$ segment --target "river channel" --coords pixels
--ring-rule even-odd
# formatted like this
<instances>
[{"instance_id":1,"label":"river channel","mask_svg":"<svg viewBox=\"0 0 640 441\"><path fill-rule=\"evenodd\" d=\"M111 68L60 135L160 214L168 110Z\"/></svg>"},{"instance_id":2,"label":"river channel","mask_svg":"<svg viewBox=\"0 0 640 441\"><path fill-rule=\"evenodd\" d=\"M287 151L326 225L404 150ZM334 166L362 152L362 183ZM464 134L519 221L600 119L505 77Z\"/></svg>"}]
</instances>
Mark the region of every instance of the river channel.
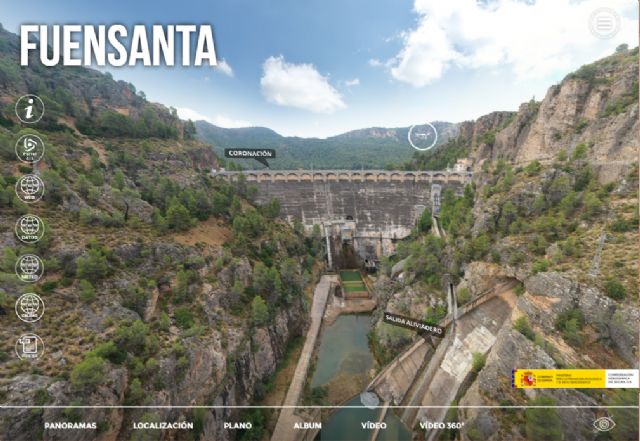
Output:
<instances>
[{"instance_id":1,"label":"river channel","mask_svg":"<svg viewBox=\"0 0 640 441\"><path fill-rule=\"evenodd\" d=\"M337 379L352 376L355 380L367 374L374 365L374 357L369 347L367 337L371 324L369 315L355 314L337 316L336 320L323 330L314 373L311 379L311 387L327 386ZM362 427L363 423L379 421L380 409L369 409L363 406L358 393L341 407L334 411L327 420L323 422L323 428L315 439L323 441L343 440L356 441L369 441L373 431ZM394 413L390 410L385 416L386 429L380 431L376 441L410 441L410 433Z\"/></svg>"}]
</instances>

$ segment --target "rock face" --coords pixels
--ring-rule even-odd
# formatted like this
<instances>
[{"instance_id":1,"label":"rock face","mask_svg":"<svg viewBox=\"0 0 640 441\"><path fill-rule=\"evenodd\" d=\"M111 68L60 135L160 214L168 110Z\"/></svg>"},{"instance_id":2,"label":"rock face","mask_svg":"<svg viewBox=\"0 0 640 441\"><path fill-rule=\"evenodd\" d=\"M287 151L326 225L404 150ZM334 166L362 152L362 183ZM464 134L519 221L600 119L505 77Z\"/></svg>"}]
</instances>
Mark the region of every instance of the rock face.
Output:
<instances>
[{"instance_id":1,"label":"rock face","mask_svg":"<svg viewBox=\"0 0 640 441\"><path fill-rule=\"evenodd\" d=\"M620 177L636 159L636 149L640 142L640 123L638 119L638 50L623 51L586 66L568 76L560 83L551 87L541 102L532 101L521 105L517 112L494 112L484 116L473 122L464 122L459 125L459 136L471 144L471 156L478 171L484 161L494 161L500 158L512 161L518 165L525 165L534 160L550 162L564 149L570 156L578 144L588 145L588 158L594 165L603 181L611 181Z\"/></svg>"},{"instance_id":2,"label":"rock face","mask_svg":"<svg viewBox=\"0 0 640 441\"><path fill-rule=\"evenodd\" d=\"M632 367L638 368L637 348L638 334L637 324L640 319L640 309L631 306L620 305L602 293L598 288L578 283L565 274L553 272L535 274L524 281L527 294L519 298L518 307L527 314L532 322L552 333L555 321L560 313L576 307L583 313L586 322L594 327L604 339L608 339L620 357Z\"/></svg>"},{"instance_id":3,"label":"rock face","mask_svg":"<svg viewBox=\"0 0 640 441\"><path fill-rule=\"evenodd\" d=\"M461 406L478 406L490 404L511 405L523 404L524 398L535 398L540 395L552 397L558 406L566 405L593 406L597 403L586 395L576 389L531 389L523 390L511 388L511 369L521 367L547 369L556 367L556 363L545 351L512 328L511 322L507 321L500 330L495 343L487 358L486 364L479 374L476 380L459 402ZM463 432L468 440L470 429L482 436L474 439L485 439L491 441L512 441L524 439L512 422L512 418L504 418L518 411L499 410L484 408L468 408L460 410L461 420L466 422ZM566 441L582 441L595 439L596 435L592 433L591 424L597 418L592 410L580 408L559 408L557 411L562 421Z\"/></svg>"}]
</instances>

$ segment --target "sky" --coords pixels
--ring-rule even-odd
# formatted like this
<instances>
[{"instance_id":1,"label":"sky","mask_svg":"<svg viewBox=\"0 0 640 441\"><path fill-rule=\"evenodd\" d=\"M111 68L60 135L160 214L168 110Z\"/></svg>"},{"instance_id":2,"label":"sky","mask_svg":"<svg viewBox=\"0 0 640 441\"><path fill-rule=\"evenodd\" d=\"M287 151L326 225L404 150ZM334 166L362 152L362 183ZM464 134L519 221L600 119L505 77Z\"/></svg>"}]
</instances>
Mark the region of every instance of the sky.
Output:
<instances>
[{"instance_id":1,"label":"sky","mask_svg":"<svg viewBox=\"0 0 640 441\"><path fill-rule=\"evenodd\" d=\"M177 108L181 118L202 119L223 127L265 126L288 136L325 137L364 127L402 127L434 120L457 122L473 119L495 110L516 110L521 102L543 98L547 89L576 68L612 53L620 43L638 46L638 3L631 0L293 0L225 0L141 1L31 0L27 2L0 0L0 21L6 29L18 33L20 24L209 24L213 26L218 67L144 67L106 68L115 78L131 82L151 100ZM597 35L592 26L601 9L617 18L617 33L607 38Z\"/></svg>"}]
</instances>

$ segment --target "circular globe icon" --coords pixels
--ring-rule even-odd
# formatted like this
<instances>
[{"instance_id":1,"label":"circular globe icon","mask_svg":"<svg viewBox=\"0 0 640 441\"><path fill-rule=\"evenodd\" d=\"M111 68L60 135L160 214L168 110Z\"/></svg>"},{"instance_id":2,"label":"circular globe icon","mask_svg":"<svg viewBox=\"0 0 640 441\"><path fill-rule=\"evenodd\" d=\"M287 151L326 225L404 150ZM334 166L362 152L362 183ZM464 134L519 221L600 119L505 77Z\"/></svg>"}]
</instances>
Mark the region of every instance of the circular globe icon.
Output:
<instances>
[{"instance_id":1,"label":"circular globe icon","mask_svg":"<svg viewBox=\"0 0 640 441\"><path fill-rule=\"evenodd\" d=\"M38 176L34 175L23 175L17 182L15 187L17 195L23 202L30 203L38 201L44 195L44 184Z\"/></svg>"},{"instance_id":2,"label":"circular globe icon","mask_svg":"<svg viewBox=\"0 0 640 441\"><path fill-rule=\"evenodd\" d=\"M15 231L16 235L22 242L29 243L34 243L43 238L45 226L41 219L37 216L33 215L24 215L16 221Z\"/></svg>"},{"instance_id":3,"label":"circular globe icon","mask_svg":"<svg viewBox=\"0 0 640 441\"><path fill-rule=\"evenodd\" d=\"M39 263L37 259L33 256L28 255L21 259L20 263L20 267L21 271L27 274L35 274L39 269Z\"/></svg>"},{"instance_id":4,"label":"circular globe icon","mask_svg":"<svg viewBox=\"0 0 640 441\"><path fill-rule=\"evenodd\" d=\"M40 225L40 221L37 217L29 215L24 217L20 219L20 229L26 234L32 235L37 233L39 229Z\"/></svg>"},{"instance_id":5,"label":"circular globe icon","mask_svg":"<svg viewBox=\"0 0 640 441\"><path fill-rule=\"evenodd\" d=\"M40 305L39 299L33 294L27 294L21 298L20 303L20 308L25 314L30 316L34 316L38 310Z\"/></svg>"},{"instance_id":6,"label":"circular globe icon","mask_svg":"<svg viewBox=\"0 0 640 441\"><path fill-rule=\"evenodd\" d=\"M34 282L40 279L43 273L43 264L41 260L38 256L31 254L20 256L16 264L16 273L20 279L25 282Z\"/></svg>"},{"instance_id":7,"label":"circular globe icon","mask_svg":"<svg viewBox=\"0 0 640 441\"><path fill-rule=\"evenodd\" d=\"M16 314L20 320L27 322L34 322L40 319L44 313L44 303L38 295L33 293L28 293L20 296L16 302L15 307Z\"/></svg>"},{"instance_id":8,"label":"circular globe icon","mask_svg":"<svg viewBox=\"0 0 640 441\"><path fill-rule=\"evenodd\" d=\"M22 191L26 194L33 195L38 192L40 188L40 184L39 179L34 176L26 176L20 180L20 187Z\"/></svg>"}]
</instances>

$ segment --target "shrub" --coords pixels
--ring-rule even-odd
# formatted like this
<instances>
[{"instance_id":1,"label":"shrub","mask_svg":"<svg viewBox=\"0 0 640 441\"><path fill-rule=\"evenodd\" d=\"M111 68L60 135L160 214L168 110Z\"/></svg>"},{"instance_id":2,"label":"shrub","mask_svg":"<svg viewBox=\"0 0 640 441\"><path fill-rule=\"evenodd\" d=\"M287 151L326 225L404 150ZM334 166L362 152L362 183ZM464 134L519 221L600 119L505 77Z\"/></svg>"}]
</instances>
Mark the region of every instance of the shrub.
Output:
<instances>
[{"instance_id":1,"label":"shrub","mask_svg":"<svg viewBox=\"0 0 640 441\"><path fill-rule=\"evenodd\" d=\"M584 316L580 309L575 308L561 313L556 320L555 327L562 333L564 338L572 345L578 347L582 346L584 339L581 331L584 325Z\"/></svg>"},{"instance_id":2,"label":"shrub","mask_svg":"<svg viewBox=\"0 0 640 441\"><path fill-rule=\"evenodd\" d=\"M83 279L79 282L80 288L79 294L82 301L86 303L92 302L96 297L96 292L92 284L88 281Z\"/></svg>"},{"instance_id":3,"label":"shrub","mask_svg":"<svg viewBox=\"0 0 640 441\"><path fill-rule=\"evenodd\" d=\"M605 287L606 295L615 300L623 300L626 296L626 289L622 283L615 279L611 279L605 283Z\"/></svg>"},{"instance_id":4,"label":"shrub","mask_svg":"<svg viewBox=\"0 0 640 441\"><path fill-rule=\"evenodd\" d=\"M479 373L482 369L484 366L486 362L486 356L483 354L479 352L474 352L472 355L472 368L475 373Z\"/></svg>"},{"instance_id":5,"label":"shrub","mask_svg":"<svg viewBox=\"0 0 640 441\"><path fill-rule=\"evenodd\" d=\"M123 364L127 357L127 352L120 346L116 345L112 340L108 342L102 343L95 347L95 348L90 352L98 357L108 360L115 364Z\"/></svg>"},{"instance_id":6,"label":"shrub","mask_svg":"<svg viewBox=\"0 0 640 441\"><path fill-rule=\"evenodd\" d=\"M535 333L532 328L526 316L522 316L515 320L514 324L514 328L523 335L530 340L533 341L535 340Z\"/></svg>"},{"instance_id":7,"label":"shrub","mask_svg":"<svg viewBox=\"0 0 640 441\"><path fill-rule=\"evenodd\" d=\"M611 223L610 228L611 232L620 232L618 233L633 231L638 229L638 216L634 216L628 219L622 218L618 218Z\"/></svg>"},{"instance_id":8,"label":"shrub","mask_svg":"<svg viewBox=\"0 0 640 441\"><path fill-rule=\"evenodd\" d=\"M548 244L546 240L542 234L538 233L533 238L528 244L528 249L535 254L540 255L544 255Z\"/></svg>"},{"instance_id":9,"label":"shrub","mask_svg":"<svg viewBox=\"0 0 640 441\"><path fill-rule=\"evenodd\" d=\"M140 379L134 378L131 382L125 398L125 405L134 405L140 403L143 399L145 395L145 392L142 386Z\"/></svg>"},{"instance_id":10,"label":"shrub","mask_svg":"<svg viewBox=\"0 0 640 441\"><path fill-rule=\"evenodd\" d=\"M551 398L542 396L529 402L531 406L549 406L547 407L530 407L525 410L526 425L525 429L528 439L532 440L549 441L560 441L563 437L562 423L554 406L556 402Z\"/></svg>"},{"instance_id":11,"label":"shrub","mask_svg":"<svg viewBox=\"0 0 640 441\"><path fill-rule=\"evenodd\" d=\"M99 249L90 249L86 255L77 258L76 262L77 268L77 273L78 277L92 281L96 281L107 276L110 272L110 267L106 258Z\"/></svg>"},{"instance_id":12,"label":"shrub","mask_svg":"<svg viewBox=\"0 0 640 441\"><path fill-rule=\"evenodd\" d=\"M267 219L273 219L277 218L280 214L280 203L278 199L272 198L269 202L262 207L262 212Z\"/></svg>"},{"instance_id":13,"label":"shrub","mask_svg":"<svg viewBox=\"0 0 640 441\"><path fill-rule=\"evenodd\" d=\"M47 281L42 284L42 288L43 292L47 293L51 292L57 287L58 283L57 281ZM50 266L48 264L47 266L50 270Z\"/></svg>"},{"instance_id":14,"label":"shrub","mask_svg":"<svg viewBox=\"0 0 640 441\"><path fill-rule=\"evenodd\" d=\"M432 227L432 212L426 207L421 214L417 224L418 231L425 233L429 231Z\"/></svg>"},{"instance_id":15,"label":"shrub","mask_svg":"<svg viewBox=\"0 0 640 441\"><path fill-rule=\"evenodd\" d=\"M549 263L546 259L542 259L534 262L532 266L532 272L535 274L542 272L547 271L549 264Z\"/></svg>"},{"instance_id":16,"label":"shrub","mask_svg":"<svg viewBox=\"0 0 640 441\"><path fill-rule=\"evenodd\" d=\"M614 389L610 404L612 406L609 410L613 419L617 423L614 431L610 432L611 436L614 441L623 441L635 439L638 433L638 420L637 416L638 398L637 392L632 389Z\"/></svg>"},{"instance_id":17,"label":"shrub","mask_svg":"<svg viewBox=\"0 0 640 441\"><path fill-rule=\"evenodd\" d=\"M577 123L575 127L575 133L579 134L583 132L586 127L588 126L588 122L586 119L582 118L577 122Z\"/></svg>"},{"instance_id":18,"label":"shrub","mask_svg":"<svg viewBox=\"0 0 640 441\"><path fill-rule=\"evenodd\" d=\"M95 387L103 383L106 379L106 364L103 359L91 354L75 366L72 371L70 376L71 382L74 386L82 389Z\"/></svg>"},{"instance_id":19,"label":"shrub","mask_svg":"<svg viewBox=\"0 0 640 441\"><path fill-rule=\"evenodd\" d=\"M603 209L603 205L602 201L598 198L596 194L591 192L587 192L584 196L584 200L585 212L586 216L593 216L601 213Z\"/></svg>"},{"instance_id":20,"label":"shrub","mask_svg":"<svg viewBox=\"0 0 640 441\"><path fill-rule=\"evenodd\" d=\"M466 303L470 300L471 296L471 294L469 288L465 287L462 288L457 291L457 296L458 302L461 306L462 305Z\"/></svg>"},{"instance_id":21,"label":"shrub","mask_svg":"<svg viewBox=\"0 0 640 441\"><path fill-rule=\"evenodd\" d=\"M524 170L529 176L533 176L538 174L539 173L541 169L541 165L539 161L535 160L531 162L526 166L525 166Z\"/></svg>"},{"instance_id":22,"label":"shrub","mask_svg":"<svg viewBox=\"0 0 640 441\"><path fill-rule=\"evenodd\" d=\"M576 146L573 152L572 157L573 160L578 160L585 159L587 156L588 151L589 147L586 143L581 143L577 145Z\"/></svg>"},{"instance_id":23,"label":"shrub","mask_svg":"<svg viewBox=\"0 0 640 441\"><path fill-rule=\"evenodd\" d=\"M176 200L173 200L170 204L167 210L166 215L166 221L169 229L180 231L185 231L192 227L193 222L190 215L189 211L186 207Z\"/></svg>"},{"instance_id":24,"label":"shrub","mask_svg":"<svg viewBox=\"0 0 640 441\"><path fill-rule=\"evenodd\" d=\"M255 296L251 304L252 321L255 326L261 326L267 323L269 318L269 312L268 307L266 303L263 298L259 296Z\"/></svg>"},{"instance_id":25,"label":"shrub","mask_svg":"<svg viewBox=\"0 0 640 441\"><path fill-rule=\"evenodd\" d=\"M171 325L171 322L169 317L165 312L161 312L160 315L158 322L158 329L162 331L168 331Z\"/></svg>"},{"instance_id":26,"label":"shrub","mask_svg":"<svg viewBox=\"0 0 640 441\"><path fill-rule=\"evenodd\" d=\"M179 327L183 329L187 329L194 325L194 321L193 314L188 307L181 307L176 309L174 315L176 323Z\"/></svg>"},{"instance_id":27,"label":"shrub","mask_svg":"<svg viewBox=\"0 0 640 441\"><path fill-rule=\"evenodd\" d=\"M134 353L142 353L145 349L146 343L146 339L148 332L148 326L138 319L132 323L126 323L119 326L115 333L116 335L115 340L117 344L122 345L125 349Z\"/></svg>"}]
</instances>

